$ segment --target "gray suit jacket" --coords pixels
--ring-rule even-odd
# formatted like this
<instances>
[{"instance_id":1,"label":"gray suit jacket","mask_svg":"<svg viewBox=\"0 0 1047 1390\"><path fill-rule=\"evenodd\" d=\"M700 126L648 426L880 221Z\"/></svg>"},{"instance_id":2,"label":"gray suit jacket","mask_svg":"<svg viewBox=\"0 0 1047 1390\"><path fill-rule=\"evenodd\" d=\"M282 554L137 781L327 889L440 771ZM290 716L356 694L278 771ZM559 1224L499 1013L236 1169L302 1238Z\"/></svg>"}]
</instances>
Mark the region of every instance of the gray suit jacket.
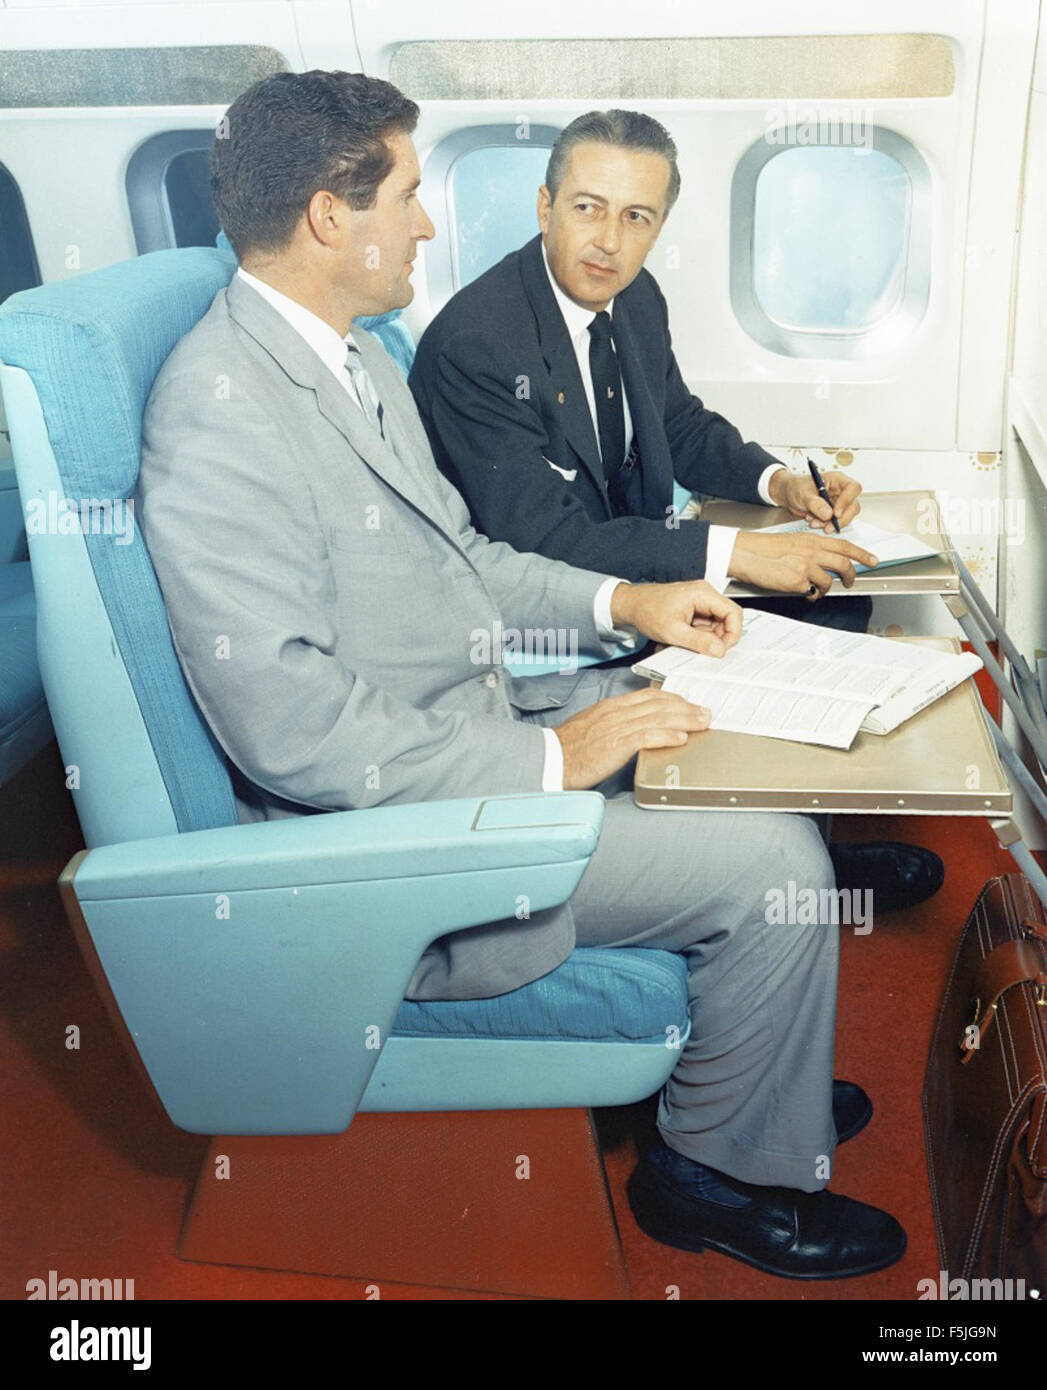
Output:
<instances>
[{"instance_id":1,"label":"gray suit jacket","mask_svg":"<svg viewBox=\"0 0 1047 1390\"><path fill-rule=\"evenodd\" d=\"M561 678L512 680L498 662L478 661L478 634L504 628L574 628L580 649L604 652L593 621L593 597L606 577L492 542L473 530L465 502L436 467L410 392L382 345L360 329L353 332L384 408L385 442L294 328L252 288L236 277L165 362L147 404L136 511L164 596L176 653L198 706L230 760L242 820L415 801L540 790L545 755L542 729L525 715L568 702L572 683ZM415 997L487 997L535 979L560 963L574 946L570 905L520 920L476 928L441 939L424 957L408 992Z\"/></svg>"}]
</instances>

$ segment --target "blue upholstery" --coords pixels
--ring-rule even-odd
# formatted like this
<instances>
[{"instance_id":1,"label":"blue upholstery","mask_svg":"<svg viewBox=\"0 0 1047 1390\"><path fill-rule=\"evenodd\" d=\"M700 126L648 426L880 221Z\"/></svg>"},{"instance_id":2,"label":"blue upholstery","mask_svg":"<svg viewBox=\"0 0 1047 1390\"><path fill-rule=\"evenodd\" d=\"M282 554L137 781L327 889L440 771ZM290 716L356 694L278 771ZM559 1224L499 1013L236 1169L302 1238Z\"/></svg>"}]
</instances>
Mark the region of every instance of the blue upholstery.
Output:
<instances>
[{"instance_id":1,"label":"blue upholstery","mask_svg":"<svg viewBox=\"0 0 1047 1390\"><path fill-rule=\"evenodd\" d=\"M340 1131L362 1109L455 1109L627 1103L658 1089L676 1060L666 1029L688 1030L686 979L681 958L651 951L580 951L545 978L498 999L451 1004L403 1004L404 989L423 949L441 934L512 917L522 893L536 912L566 901L584 873L602 822L602 799L592 792L450 801L238 825L227 766L189 695L174 652L155 576L141 537L30 527L42 675L65 763L81 770L75 802L90 852L69 870L71 893L144 1064L175 1124L203 1133L319 1133ZM165 251L11 297L0 310L0 373L23 501L46 512L49 498L123 500L137 479L143 407L159 366L232 275L234 259L216 248ZM385 1044L378 1050L363 1041L371 1029Z\"/></svg>"},{"instance_id":2,"label":"blue upholstery","mask_svg":"<svg viewBox=\"0 0 1047 1390\"><path fill-rule=\"evenodd\" d=\"M0 564L22 561L26 558L26 541L21 506L13 464L10 459L0 458Z\"/></svg>"},{"instance_id":3,"label":"blue upholstery","mask_svg":"<svg viewBox=\"0 0 1047 1390\"><path fill-rule=\"evenodd\" d=\"M395 310L380 316L361 316L355 322L368 331L377 336L398 367L406 380L414 360L415 345L410 333L402 321L400 310Z\"/></svg>"},{"instance_id":4,"label":"blue upholstery","mask_svg":"<svg viewBox=\"0 0 1047 1390\"><path fill-rule=\"evenodd\" d=\"M37 661L36 642L35 602L29 562L0 564L0 785L6 783L51 738L51 727Z\"/></svg>"},{"instance_id":5,"label":"blue upholstery","mask_svg":"<svg viewBox=\"0 0 1047 1390\"><path fill-rule=\"evenodd\" d=\"M686 1026L687 971L683 956L661 950L577 948L563 965L541 980L486 1001L404 1001L395 1019L395 1033L404 1036L426 1036L518 1038L571 1038L602 1041L666 1042L666 1025Z\"/></svg>"},{"instance_id":6,"label":"blue upholstery","mask_svg":"<svg viewBox=\"0 0 1047 1390\"><path fill-rule=\"evenodd\" d=\"M11 460L0 456L0 788L7 783L51 739L52 731L37 660L35 606L30 569L26 559L26 539L16 476Z\"/></svg>"}]
</instances>

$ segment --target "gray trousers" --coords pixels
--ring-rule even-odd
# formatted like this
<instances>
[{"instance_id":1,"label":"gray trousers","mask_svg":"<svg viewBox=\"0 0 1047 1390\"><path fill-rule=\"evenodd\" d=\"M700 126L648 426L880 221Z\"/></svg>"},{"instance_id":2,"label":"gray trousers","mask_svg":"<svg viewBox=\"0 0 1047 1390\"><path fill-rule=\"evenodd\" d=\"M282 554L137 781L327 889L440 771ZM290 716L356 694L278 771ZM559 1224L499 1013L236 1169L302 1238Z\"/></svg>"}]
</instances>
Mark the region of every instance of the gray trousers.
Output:
<instances>
[{"instance_id":1,"label":"gray trousers","mask_svg":"<svg viewBox=\"0 0 1047 1390\"><path fill-rule=\"evenodd\" d=\"M687 1156L747 1182L816 1191L826 1185L836 1140L830 1109L839 927L831 925L768 925L766 893L771 889L834 888L833 868L815 824L805 815L733 812L654 812L638 809L632 798L633 763L597 788L607 799L604 825L596 851L571 901L579 946L660 948L684 955L688 969L691 1033L659 1101L658 1128L667 1145ZM532 717L553 727L596 701L643 686L627 669L585 672L565 707Z\"/></svg>"}]
</instances>

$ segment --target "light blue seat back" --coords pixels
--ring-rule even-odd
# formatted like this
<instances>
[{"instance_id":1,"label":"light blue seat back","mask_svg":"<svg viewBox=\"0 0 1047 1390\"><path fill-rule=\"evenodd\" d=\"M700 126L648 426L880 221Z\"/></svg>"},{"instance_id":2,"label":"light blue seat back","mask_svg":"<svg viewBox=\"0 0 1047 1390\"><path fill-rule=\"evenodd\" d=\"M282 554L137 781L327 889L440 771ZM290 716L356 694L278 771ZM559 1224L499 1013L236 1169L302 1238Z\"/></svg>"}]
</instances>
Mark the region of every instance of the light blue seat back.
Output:
<instances>
[{"instance_id":1,"label":"light blue seat back","mask_svg":"<svg viewBox=\"0 0 1047 1390\"><path fill-rule=\"evenodd\" d=\"M206 247L153 253L63 282L15 294L0 309L0 360L36 587L41 672L82 827L89 846L236 823L236 810L226 761L190 696L172 645L159 587L137 525L119 529L134 514L123 509L138 479L143 411L156 374L176 343L201 318L236 266L231 256ZM75 515L61 517L65 499L71 499ZM107 534L104 503L111 508Z\"/></svg>"},{"instance_id":2,"label":"light blue seat back","mask_svg":"<svg viewBox=\"0 0 1047 1390\"><path fill-rule=\"evenodd\" d=\"M355 322L378 338L394 361L405 379L409 376L415 353L415 345L412 336L402 320L400 310L394 310L380 316L368 317L361 316Z\"/></svg>"}]
</instances>

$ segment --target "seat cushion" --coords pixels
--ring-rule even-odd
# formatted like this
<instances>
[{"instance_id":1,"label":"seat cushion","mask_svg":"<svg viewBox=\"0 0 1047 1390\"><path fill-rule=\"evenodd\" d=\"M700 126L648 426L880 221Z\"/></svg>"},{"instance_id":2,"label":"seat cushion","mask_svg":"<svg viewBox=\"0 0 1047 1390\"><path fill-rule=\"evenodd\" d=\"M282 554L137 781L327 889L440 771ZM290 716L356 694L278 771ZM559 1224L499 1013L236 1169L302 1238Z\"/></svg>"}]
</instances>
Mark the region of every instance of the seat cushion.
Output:
<instances>
[{"instance_id":1,"label":"seat cushion","mask_svg":"<svg viewBox=\"0 0 1047 1390\"><path fill-rule=\"evenodd\" d=\"M629 1041L666 1043L668 1027L674 1026L684 1033L688 1022L687 970L683 956L662 950L577 948L560 967L528 985L490 999L475 1001L404 1001L397 1015L393 1031L395 1036L521 1039L566 1039L596 1041Z\"/></svg>"}]
</instances>

